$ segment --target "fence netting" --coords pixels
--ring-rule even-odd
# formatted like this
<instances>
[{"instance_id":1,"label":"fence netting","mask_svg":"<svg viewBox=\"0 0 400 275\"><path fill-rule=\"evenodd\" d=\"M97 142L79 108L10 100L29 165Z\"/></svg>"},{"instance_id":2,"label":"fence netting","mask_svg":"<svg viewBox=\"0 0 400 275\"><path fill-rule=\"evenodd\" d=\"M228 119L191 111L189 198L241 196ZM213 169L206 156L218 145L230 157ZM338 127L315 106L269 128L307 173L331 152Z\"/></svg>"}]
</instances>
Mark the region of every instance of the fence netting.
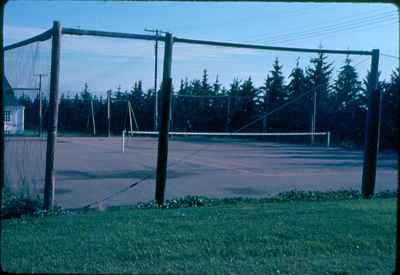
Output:
<instances>
[{"instance_id":1,"label":"fence netting","mask_svg":"<svg viewBox=\"0 0 400 275\"><path fill-rule=\"evenodd\" d=\"M370 56L341 55L258 50L175 43L173 50L172 76L174 83L170 127L172 132L169 144L167 198L180 197L187 195L204 195L214 197L226 197L241 196L260 197L294 189L301 190L359 189L362 170L362 152L341 151L327 147L329 135L331 146L363 146L367 97L367 74L370 64ZM346 175L346 179L338 180L341 175Z\"/></svg>"},{"instance_id":2,"label":"fence netting","mask_svg":"<svg viewBox=\"0 0 400 275\"><path fill-rule=\"evenodd\" d=\"M233 48L175 43L173 47L172 66L173 89L172 93L166 199L192 195L203 195L213 197L260 197L294 189L303 190L360 189L363 155L361 150L349 150L344 148L362 148L367 107L369 56L333 55L322 53L300 53ZM129 205L154 199L158 140L163 92L161 88L164 56L164 42L158 42L157 86L155 90L155 43L151 41L86 36L62 35L61 47L58 134L55 159L56 172L55 203L67 208ZM25 195L32 196L42 193L44 176L51 45L49 41L37 42L5 52L5 72L4 85L9 86L5 117L10 123L6 129L6 187ZM390 189L393 177L393 154L381 156L377 176L380 180L377 189ZM391 104L384 84L378 87L384 90L383 104ZM13 127L10 116L21 119ZM385 131L380 144L387 142ZM385 122L391 124L391 118Z\"/></svg>"},{"instance_id":3,"label":"fence netting","mask_svg":"<svg viewBox=\"0 0 400 275\"><path fill-rule=\"evenodd\" d=\"M43 193L45 173L45 168L47 133L49 90L51 51L51 39L44 41L36 42L20 47L5 51L4 53L5 63L5 74L3 80L3 85L5 93L4 102L5 134L5 188L21 196L33 198Z\"/></svg>"},{"instance_id":4,"label":"fence netting","mask_svg":"<svg viewBox=\"0 0 400 275\"><path fill-rule=\"evenodd\" d=\"M130 148L123 155L121 151L121 139L122 131L139 130L154 130L155 108L154 76L155 66L155 42L151 41L91 36L79 36L63 34L61 44L59 121L58 125L59 141L57 145L57 186L59 193L56 198L60 204L69 207L99 207L120 204L134 204L138 202L152 200L154 193L156 146L144 146L138 151L134 149L138 144L130 144ZM158 71L157 92L161 85L164 48L161 40L158 45ZM128 188L132 183L144 177L150 177L145 183L133 189Z\"/></svg>"}]
</instances>

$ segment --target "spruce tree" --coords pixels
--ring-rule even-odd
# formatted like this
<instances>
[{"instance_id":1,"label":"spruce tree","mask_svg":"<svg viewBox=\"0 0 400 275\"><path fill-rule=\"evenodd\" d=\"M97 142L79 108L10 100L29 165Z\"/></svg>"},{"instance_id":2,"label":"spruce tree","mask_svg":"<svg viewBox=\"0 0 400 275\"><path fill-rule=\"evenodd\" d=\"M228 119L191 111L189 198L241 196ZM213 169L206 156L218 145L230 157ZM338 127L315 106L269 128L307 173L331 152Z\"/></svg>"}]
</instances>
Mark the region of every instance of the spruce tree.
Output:
<instances>
[{"instance_id":1,"label":"spruce tree","mask_svg":"<svg viewBox=\"0 0 400 275\"><path fill-rule=\"evenodd\" d=\"M273 64L273 68L270 72L265 81L265 86L263 87L264 93L264 111L266 114L270 112L283 105L288 98L287 90L284 84L284 77L282 73L282 68L283 66L279 64L278 58L276 58ZM284 116L286 110L283 110L272 114L265 118L263 124L263 128L265 128L268 120L269 127L267 128L272 128L274 130L279 130L287 128L287 119L285 114Z\"/></svg>"},{"instance_id":2,"label":"spruce tree","mask_svg":"<svg viewBox=\"0 0 400 275\"><path fill-rule=\"evenodd\" d=\"M329 57L321 51L317 57L310 59L311 66L306 69L306 77L309 83L310 88L318 90L318 96L322 99L326 99L330 91L330 82L331 76L333 69L333 63L328 63L327 58Z\"/></svg>"},{"instance_id":3,"label":"spruce tree","mask_svg":"<svg viewBox=\"0 0 400 275\"><path fill-rule=\"evenodd\" d=\"M307 84L305 75L303 69L299 67L299 61L297 61L295 67L291 72L289 76L290 80L287 86L287 92L290 100L291 99L295 98L307 91Z\"/></svg>"},{"instance_id":4,"label":"spruce tree","mask_svg":"<svg viewBox=\"0 0 400 275\"><path fill-rule=\"evenodd\" d=\"M80 95L82 99L82 100L86 101L91 99L91 95L89 91L88 84L86 81L84 84L84 87Z\"/></svg>"},{"instance_id":5,"label":"spruce tree","mask_svg":"<svg viewBox=\"0 0 400 275\"><path fill-rule=\"evenodd\" d=\"M351 64L351 60L348 55L345 60L345 64L341 67L337 78L334 83L332 91L332 104L334 101L335 111L338 112L345 112L357 107L361 89L361 83L358 79L358 75L355 69Z\"/></svg>"},{"instance_id":6,"label":"spruce tree","mask_svg":"<svg viewBox=\"0 0 400 275\"><path fill-rule=\"evenodd\" d=\"M393 71L390 78L390 82L385 85L384 86L382 97L381 116L381 146L393 148L397 145L398 146L399 135L400 111L399 113L400 87L400 69L399 67Z\"/></svg>"},{"instance_id":7,"label":"spruce tree","mask_svg":"<svg viewBox=\"0 0 400 275\"><path fill-rule=\"evenodd\" d=\"M351 63L351 59L347 55L344 65L341 67L337 77L332 88L332 92L330 96L330 102L332 107L332 112L329 121L330 122L329 127L333 134L333 139L340 142L344 142L354 144L360 143L362 139L364 123L362 116L360 91L361 93L361 83L358 79L358 75Z\"/></svg>"},{"instance_id":8,"label":"spruce tree","mask_svg":"<svg viewBox=\"0 0 400 275\"><path fill-rule=\"evenodd\" d=\"M208 74L206 69L204 69L201 83L201 94L207 96L205 95L210 95L212 90L210 84L208 82Z\"/></svg>"},{"instance_id":9,"label":"spruce tree","mask_svg":"<svg viewBox=\"0 0 400 275\"><path fill-rule=\"evenodd\" d=\"M256 104L255 100L258 95L258 89L256 89L252 81L251 77L248 78L248 79L243 82L240 86L240 95L241 97L237 100L240 100L240 115L242 119L243 123L247 123L255 119L256 113ZM247 131L251 129L249 128L248 127Z\"/></svg>"},{"instance_id":10,"label":"spruce tree","mask_svg":"<svg viewBox=\"0 0 400 275\"><path fill-rule=\"evenodd\" d=\"M310 104L306 107L309 111L310 119L313 114L313 104L314 92L316 97L316 120L315 124L317 133L320 130L328 130L329 115L331 112L330 108L331 106L329 101L330 85L330 81L333 69L333 63L329 63L327 60L328 56L321 51L316 57L310 60L311 66L306 69L306 77L308 86L308 90L313 92L310 92L309 100Z\"/></svg>"},{"instance_id":11,"label":"spruce tree","mask_svg":"<svg viewBox=\"0 0 400 275\"><path fill-rule=\"evenodd\" d=\"M286 87L288 95L288 101L294 101L288 107L293 118L288 122L290 127L291 131L304 131L308 130L309 124L309 115L305 106L309 105L309 99L305 94L307 91L307 81L303 69L299 67L299 61L297 60L295 68L291 72L289 76L290 81Z\"/></svg>"},{"instance_id":12,"label":"spruce tree","mask_svg":"<svg viewBox=\"0 0 400 275\"><path fill-rule=\"evenodd\" d=\"M284 77L282 73L282 68L283 66L279 64L278 58L276 58L273 64L273 68L270 72L271 76L266 79L265 91L269 98L268 102L268 106L270 110L280 106L287 100L287 93L284 84Z\"/></svg>"},{"instance_id":13,"label":"spruce tree","mask_svg":"<svg viewBox=\"0 0 400 275\"><path fill-rule=\"evenodd\" d=\"M220 94L221 90L221 84L219 83L219 79L217 74L215 82L213 84L212 94L215 95L216 95Z\"/></svg>"}]
</instances>

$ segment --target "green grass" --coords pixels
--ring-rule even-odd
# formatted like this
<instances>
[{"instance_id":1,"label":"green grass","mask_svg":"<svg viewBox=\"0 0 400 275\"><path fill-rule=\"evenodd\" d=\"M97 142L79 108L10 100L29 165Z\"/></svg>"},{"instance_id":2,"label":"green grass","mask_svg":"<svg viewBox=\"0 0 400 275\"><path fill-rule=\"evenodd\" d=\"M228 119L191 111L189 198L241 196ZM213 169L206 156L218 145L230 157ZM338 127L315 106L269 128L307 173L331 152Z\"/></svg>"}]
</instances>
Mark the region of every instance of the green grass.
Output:
<instances>
[{"instance_id":1,"label":"green grass","mask_svg":"<svg viewBox=\"0 0 400 275\"><path fill-rule=\"evenodd\" d=\"M390 274L394 267L395 221L396 199L389 198L383 199L316 202L288 202L270 203L252 202L196 208L161 209L124 209L101 212L91 212L61 216L5 220L2 226L1 263L4 270L12 272L89 273L138 273L265 274L293 273L298 274L332 274L345 272L351 274Z\"/></svg>"}]
</instances>

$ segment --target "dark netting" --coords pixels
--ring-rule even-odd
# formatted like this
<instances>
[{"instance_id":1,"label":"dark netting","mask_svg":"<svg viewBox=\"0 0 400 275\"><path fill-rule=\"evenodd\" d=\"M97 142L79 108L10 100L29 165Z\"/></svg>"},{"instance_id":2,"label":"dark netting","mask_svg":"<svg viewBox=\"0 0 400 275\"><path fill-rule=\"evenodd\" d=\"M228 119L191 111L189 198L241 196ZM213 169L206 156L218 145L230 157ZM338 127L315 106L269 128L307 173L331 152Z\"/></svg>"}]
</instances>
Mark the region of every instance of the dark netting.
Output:
<instances>
[{"instance_id":1,"label":"dark netting","mask_svg":"<svg viewBox=\"0 0 400 275\"><path fill-rule=\"evenodd\" d=\"M45 41L34 42L27 45L8 50L4 52L5 64L5 74L3 80L3 85L5 92L4 108L5 128L5 188L20 195L32 198L42 194L44 186L47 131L47 123L49 95L49 83L51 52L51 38Z\"/></svg>"},{"instance_id":2,"label":"dark netting","mask_svg":"<svg viewBox=\"0 0 400 275\"><path fill-rule=\"evenodd\" d=\"M95 207L130 204L152 200L154 192L155 161L142 157L142 149L136 150L133 143L131 148L121 153L121 135L123 130L153 130L155 109L154 76L155 59L154 54L154 41L93 36L63 34L61 44L60 77L60 98L58 128L58 139L56 157L56 202L66 208L77 208L86 206ZM162 75L163 43L160 41L158 52L158 78L157 89L159 89ZM131 189L131 184L145 177L149 177L143 184ZM152 146L149 153L151 158L156 157L156 146Z\"/></svg>"}]
</instances>

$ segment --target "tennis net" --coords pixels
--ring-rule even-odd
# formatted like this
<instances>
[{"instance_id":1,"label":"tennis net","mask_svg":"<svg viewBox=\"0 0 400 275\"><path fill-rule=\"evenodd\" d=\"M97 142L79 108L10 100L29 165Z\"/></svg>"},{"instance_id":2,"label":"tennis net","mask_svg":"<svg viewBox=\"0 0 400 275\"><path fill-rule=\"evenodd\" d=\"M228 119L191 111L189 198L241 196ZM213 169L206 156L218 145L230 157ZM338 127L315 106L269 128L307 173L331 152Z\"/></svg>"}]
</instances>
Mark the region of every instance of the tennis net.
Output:
<instances>
[{"instance_id":1,"label":"tennis net","mask_svg":"<svg viewBox=\"0 0 400 275\"><path fill-rule=\"evenodd\" d=\"M299 145L307 145L312 143L316 145L330 147L330 132L250 132L184 132L170 131L169 136L175 140L191 142L191 143L218 142L242 142L244 143L253 141L271 143L277 143ZM123 131L122 136L122 149L123 153L130 144L135 143L135 138L151 138L153 139L158 138L159 132L157 131ZM314 137L313 142L312 137Z\"/></svg>"}]
</instances>

